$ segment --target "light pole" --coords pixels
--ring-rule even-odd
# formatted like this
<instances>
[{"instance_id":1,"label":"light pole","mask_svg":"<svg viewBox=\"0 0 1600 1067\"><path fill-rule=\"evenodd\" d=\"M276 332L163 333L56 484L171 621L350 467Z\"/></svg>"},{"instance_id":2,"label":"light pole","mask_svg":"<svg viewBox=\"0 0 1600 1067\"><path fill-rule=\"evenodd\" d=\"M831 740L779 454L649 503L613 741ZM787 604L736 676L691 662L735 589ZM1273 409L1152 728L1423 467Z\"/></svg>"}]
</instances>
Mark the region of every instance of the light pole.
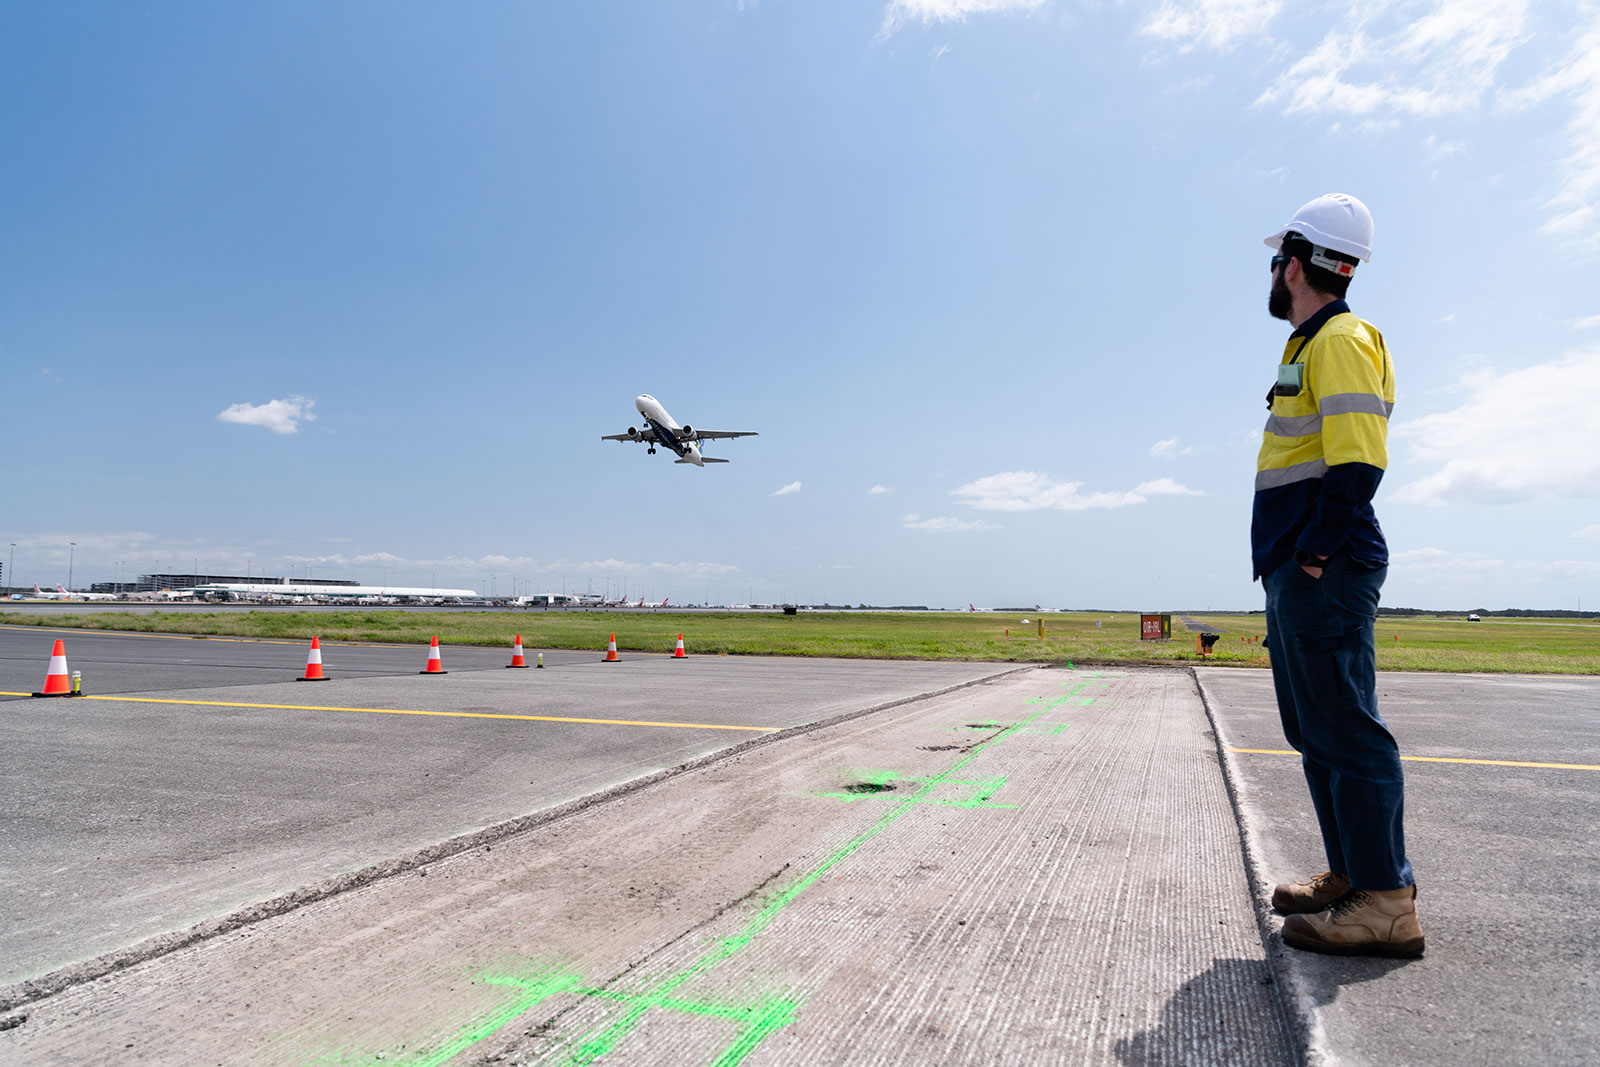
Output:
<instances>
[{"instance_id":1,"label":"light pole","mask_svg":"<svg viewBox=\"0 0 1600 1067\"><path fill-rule=\"evenodd\" d=\"M8 587L15 585L14 568L14 550L17 543L10 543L10 551L6 575L6 583Z\"/></svg>"},{"instance_id":2,"label":"light pole","mask_svg":"<svg viewBox=\"0 0 1600 1067\"><path fill-rule=\"evenodd\" d=\"M73 561L75 553L75 542L69 542L69 580L67 584L68 591L71 590L73 583Z\"/></svg>"}]
</instances>

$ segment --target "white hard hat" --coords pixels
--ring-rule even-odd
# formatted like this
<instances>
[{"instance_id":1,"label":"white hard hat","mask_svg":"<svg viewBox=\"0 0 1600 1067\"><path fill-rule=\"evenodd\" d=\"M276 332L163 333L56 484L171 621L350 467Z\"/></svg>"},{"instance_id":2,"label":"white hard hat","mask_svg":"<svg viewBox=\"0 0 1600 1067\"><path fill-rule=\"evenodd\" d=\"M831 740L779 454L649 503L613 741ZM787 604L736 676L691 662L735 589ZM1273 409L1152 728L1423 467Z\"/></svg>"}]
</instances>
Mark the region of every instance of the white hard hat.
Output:
<instances>
[{"instance_id":1,"label":"white hard hat","mask_svg":"<svg viewBox=\"0 0 1600 1067\"><path fill-rule=\"evenodd\" d=\"M1371 213L1362 201L1348 194L1332 193L1318 197L1300 207L1291 221L1265 240L1265 244L1276 250L1280 249L1283 237L1290 232L1299 233L1313 244L1370 262L1373 225Z\"/></svg>"}]
</instances>

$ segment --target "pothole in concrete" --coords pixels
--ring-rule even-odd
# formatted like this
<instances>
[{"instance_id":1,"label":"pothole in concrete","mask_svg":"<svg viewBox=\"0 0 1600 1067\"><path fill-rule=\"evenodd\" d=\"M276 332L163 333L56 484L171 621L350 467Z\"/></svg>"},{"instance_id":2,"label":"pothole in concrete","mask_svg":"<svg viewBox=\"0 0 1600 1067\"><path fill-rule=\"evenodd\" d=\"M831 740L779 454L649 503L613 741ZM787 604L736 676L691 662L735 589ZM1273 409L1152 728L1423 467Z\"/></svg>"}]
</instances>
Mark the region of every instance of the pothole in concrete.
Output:
<instances>
[{"instance_id":1,"label":"pothole in concrete","mask_svg":"<svg viewBox=\"0 0 1600 1067\"><path fill-rule=\"evenodd\" d=\"M892 783L863 781L846 784L844 790L849 793L862 794L873 794L893 791L896 786Z\"/></svg>"},{"instance_id":2,"label":"pothole in concrete","mask_svg":"<svg viewBox=\"0 0 1600 1067\"><path fill-rule=\"evenodd\" d=\"M919 746L919 750L932 752L958 750L963 746L953 744L940 745Z\"/></svg>"},{"instance_id":3,"label":"pothole in concrete","mask_svg":"<svg viewBox=\"0 0 1600 1067\"><path fill-rule=\"evenodd\" d=\"M966 728L973 729L996 729L1000 728L1000 724L991 722L985 723L973 723L965 724Z\"/></svg>"}]
</instances>

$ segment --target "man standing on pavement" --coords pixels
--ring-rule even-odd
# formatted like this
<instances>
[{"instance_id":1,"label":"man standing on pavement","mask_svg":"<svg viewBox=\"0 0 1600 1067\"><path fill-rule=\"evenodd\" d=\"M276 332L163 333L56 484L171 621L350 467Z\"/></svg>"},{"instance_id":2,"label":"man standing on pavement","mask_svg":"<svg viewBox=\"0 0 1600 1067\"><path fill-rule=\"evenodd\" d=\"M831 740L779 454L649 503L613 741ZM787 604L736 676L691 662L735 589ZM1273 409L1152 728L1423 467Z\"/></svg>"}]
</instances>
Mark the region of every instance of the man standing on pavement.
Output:
<instances>
[{"instance_id":1,"label":"man standing on pavement","mask_svg":"<svg viewBox=\"0 0 1600 1067\"><path fill-rule=\"evenodd\" d=\"M1403 777L1397 743L1377 711L1374 622L1388 560L1386 544L1371 503L1387 464L1387 426L1395 395L1393 368L1381 332L1352 313L1344 299L1358 262L1369 260L1373 226L1367 206L1352 196L1331 193L1308 202L1265 243L1274 250L1268 313L1293 325L1268 401L1270 411L1258 459L1252 526L1253 573L1264 581L1269 656L1284 735L1301 756L1330 868L1305 882L1277 885L1273 905L1286 916L1282 938L1296 948L1347 955L1421 956L1424 944L1403 832Z\"/></svg>"}]
</instances>

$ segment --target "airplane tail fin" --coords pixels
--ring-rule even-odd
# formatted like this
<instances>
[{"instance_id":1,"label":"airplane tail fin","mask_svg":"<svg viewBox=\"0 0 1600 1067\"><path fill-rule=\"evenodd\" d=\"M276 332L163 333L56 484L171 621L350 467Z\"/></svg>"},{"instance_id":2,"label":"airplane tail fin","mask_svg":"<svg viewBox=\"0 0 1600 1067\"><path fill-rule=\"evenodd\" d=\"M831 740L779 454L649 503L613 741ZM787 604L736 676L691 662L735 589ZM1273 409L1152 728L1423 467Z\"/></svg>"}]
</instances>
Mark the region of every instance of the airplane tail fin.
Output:
<instances>
[{"instance_id":1,"label":"airplane tail fin","mask_svg":"<svg viewBox=\"0 0 1600 1067\"><path fill-rule=\"evenodd\" d=\"M704 463L726 463L731 461L726 459L716 458L701 455L702 461Z\"/></svg>"}]
</instances>

